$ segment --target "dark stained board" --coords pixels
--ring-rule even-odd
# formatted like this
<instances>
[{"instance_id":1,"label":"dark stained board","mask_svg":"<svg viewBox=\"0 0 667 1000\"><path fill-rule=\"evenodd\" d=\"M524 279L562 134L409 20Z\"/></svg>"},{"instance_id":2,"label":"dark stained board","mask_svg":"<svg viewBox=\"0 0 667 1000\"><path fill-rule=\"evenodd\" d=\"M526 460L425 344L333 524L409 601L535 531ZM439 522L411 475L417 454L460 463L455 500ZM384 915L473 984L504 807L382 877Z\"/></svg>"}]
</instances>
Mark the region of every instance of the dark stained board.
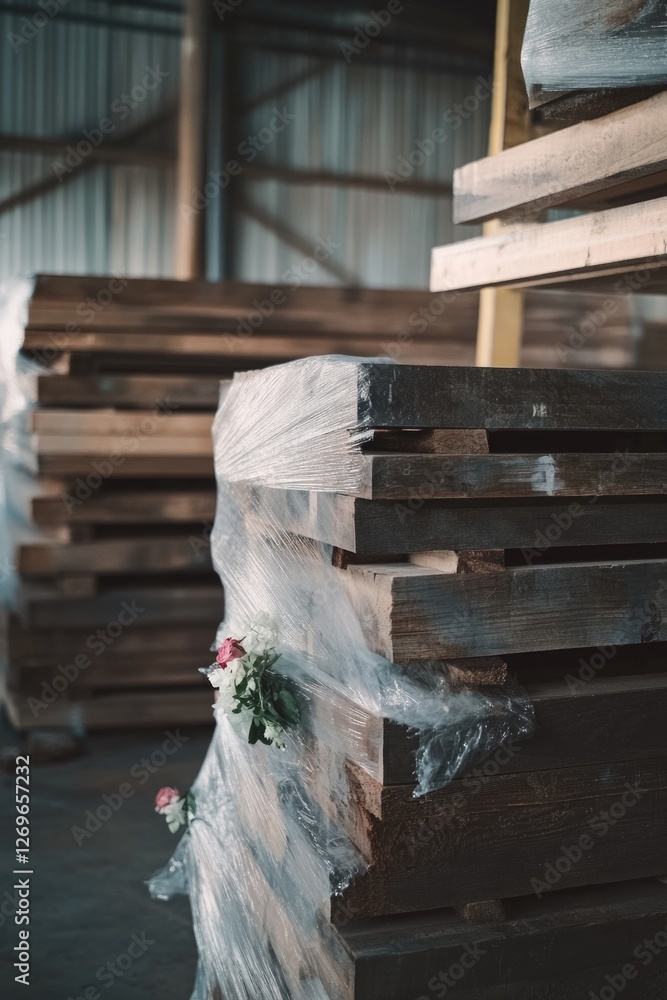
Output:
<instances>
[{"instance_id":1,"label":"dark stained board","mask_svg":"<svg viewBox=\"0 0 667 1000\"><path fill-rule=\"evenodd\" d=\"M452 574L404 563L351 565L340 574L359 617L369 648L397 663L413 659L489 656L546 649L661 641L667 639L667 562L659 559L597 564L593 563L529 566L489 573Z\"/></svg>"},{"instance_id":2,"label":"dark stained board","mask_svg":"<svg viewBox=\"0 0 667 1000\"><path fill-rule=\"evenodd\" d=\"M403 502L371 501L340 494L250 487L248 505L264 524L330 544L352 552L382 555L449 549L481 549L593 545L642 543L667 541L667 499L647 497L638 502L620 498L611 502L593 497L522 500L426 500L416 497Z\"/></svg>"}]
</instances>

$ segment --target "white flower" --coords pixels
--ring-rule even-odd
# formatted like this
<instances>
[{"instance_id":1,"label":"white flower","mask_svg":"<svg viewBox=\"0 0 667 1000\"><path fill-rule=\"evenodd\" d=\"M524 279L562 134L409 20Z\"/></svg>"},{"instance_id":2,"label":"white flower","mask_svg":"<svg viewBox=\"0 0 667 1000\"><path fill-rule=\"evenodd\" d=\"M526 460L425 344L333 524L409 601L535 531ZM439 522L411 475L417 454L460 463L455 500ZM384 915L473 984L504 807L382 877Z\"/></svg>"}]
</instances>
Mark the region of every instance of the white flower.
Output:
<instances>
[{"instance_id":1,"label":"white flower","mask_svg":"<svg viewBox=\"0 0 667 1000\"><path fill-rule=\"evenodd\" d=\"M170 832L174 833L179 827L187 825L187 819L185 809L185 798L174 799L171 803L156 811L165 816L165 818Z\"/></svg>"}]
</instances>

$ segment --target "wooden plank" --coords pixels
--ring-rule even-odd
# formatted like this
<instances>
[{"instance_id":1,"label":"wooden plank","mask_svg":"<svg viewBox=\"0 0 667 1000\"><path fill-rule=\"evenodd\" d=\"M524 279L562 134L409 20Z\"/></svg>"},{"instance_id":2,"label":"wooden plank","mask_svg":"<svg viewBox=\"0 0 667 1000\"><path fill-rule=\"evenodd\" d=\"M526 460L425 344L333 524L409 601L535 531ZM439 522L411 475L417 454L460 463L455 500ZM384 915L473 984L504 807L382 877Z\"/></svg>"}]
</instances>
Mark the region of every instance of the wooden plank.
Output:
<instances>
[{"instance_id":1,"label":"wooden plank","mask_svg":"<svg viewBox=\"0 0 667 1000\"><path fill-rule=\"evenodd\" d=\"M638 942L652 941L667 922L666 890L653 880L620 885L564 891L538 900L533 896L508 906L510 919L503 925L471 926L452 913L436 912L419 915L351 921L337 930L350 953L355 971L355 1000L384 1000L388 997L412 998L437 996L450 981L447 994L468 1000L589 1000L589 989L599 997L607 974L619 974L624 964L633 963L637 969L637 983L626 980L623 996L633 1000L662 1000L666 980L654 978L667 968L667 953L657 949L648 969L633 951ZM462 956L475 955L463 977L457 978Z\"/></svg>"},{"instance_id":2,"label":"wooden plank","mask_svg":"<svg viewBox=\"0 0 667 1000\"><path fill-rule=\"evenodd\" d=\"M539 497L589 497L595 495L637 495L664 494L667 490L667 453L640 453L624 455L572 453L535 455L497 454L477 456L389 455L364 455L361 462L362 476L356 495L368 499L419 500L425 494L430 498Z\"/></svg>"},{"instance_id":3,"label":"wooden plank","mask_svg":"<svg viewBox=\"0 0 667 1000\"><path fill-rule=\"evenodd\" d=\"M376 357L385 353L384 348L389 347L401 355L401 359L422 363L435 363L445 359L442 343L430 338L416 339L402 331L405 342L401 350L386 333L382 338L321 332L298 336L255 333L251 336L217 333L206 334L192 333L146 332L135 329L133 332L95 332L81 331L63 335L63 349L72 352L112 354L173 355L179 358L227 358L231 368L248 367L247 360L260 361L266 364L284 362L308 356L318 356L322 354L349 354L353 351L358 356ZM24 337L24 349L38 352L52 347L57 333L27 328Z\"/></svg>"},{"instance_id":4,"label":"wooden plank","mask_svg":"<svg viewBox=\"0 0 667 1000\"><path fill-rule=\"evenodd\" d=\"M18 555L18 572L25 577L35 577L74 573L107 574L139 574L163 572L212 572L210 553L207 545L193 546L188 537L159 537L98 541L62 546L37 543L20 545Z\"/></svg>"},{"instance_id":5,"label":"wooden plank","mask_svg":"<svg viewBox=\"0 0 667 1000\"><path fill-rule=\"evenodd\" d=\"M104 374L97 376L39 376L38 381L38 402L43 406L75 406L96 407L103 405L145 410L147 403L166 404L174 408L216 410L218 404L220 389L220 379L201 375L184 378L170 375L153 376Z\"/></svg>"},{"instance_id":6,"label":"wooden plank","mask_svg":"<svg viewBox=\"0 0 667 1000\"><path fill-rule=\"evenodd\" d=\"M357 377L351 389L358 397L357 417L363 427L437 427L503 429L667 429L667 378L664 373L628 371L589 371L542 369L502 369L407 365L387 365L359 362L356 366ZM282 369L286 389L294 372ZM268 377L259 372L256 378Z\"/></svg>"},{"instance_id":7,"label":"wooden plank","mask_svg":"<svg viewBox=\"0 0 667 1000\"><path fill-rule=\"evenodd\" d=\"M516 652L589 646L661 641L667 639L667 562L658 559L596 564L551 565L510 569L496 573L447 574L404 563L349 566L340 577L356 610L369 648L397 663L411 660L504 655Z\"/></svg>"},{"instance_id":8,"label":"wooden plank","mask_svg":"<svg viewBox=\"0 0 667 1000\"><path fill-rule=\"evenodd\" d=\"M535 710L535 733L529 738L509 745L502 753L489 753L488 761L478 760L466 777L468 787L475 788L477 778L520 772L536 772L561 767L571 768L602 763L618 763L662 756L665 752L664 719L667 708L667 673L641 674L647 665L639 653L628 661L629 675L604 677L604 672L585 681L580 675L581 667L600 651L589 650L587 656L569 658L568 680L541 681L542 655L534 656L534 679L523 684ZM342 692L309 684L307 688L308 709L303 724L322 741L344 746L346 756L380 784L415 786L418 738L414 731L373 714L367 709L350 701ZM375 797L365 797L360 800L367 811L373 812ZM612 656L614 662L623 659L623 649Z\"/></svg>"},{"instance_id":9,"label":"wooden plank","mask_svg":"<svg viewBox=\"0 0 667 1000\"><path fill-rule=\"evenodd\" d=\"M118 620L122 613L129 629L136 620L143 627L158 624L199 624L210 623L216 628L223 615L223 595L220 586L173 586L111 590L96 598L85 600L69 600L59 595L25 587L23 591L22 617L28 627L37 629L98 627Z\"/></svg>"},{"instance_id":10,"label":"wooden plank","mask_svg":"<svg viewBox=\"0 0 667 1000\"><path fill-rule=\"evenodd\" d=\"M402 554L450 548L462 549L531 548L535 560L552 547L569 546L667 542L667 505L649 496L641 502L592 497L580 501L542 499L534 500L415 500L406 504L377 500L371 501L339 494L250 487L248 509L265 525L317 540L355 553L381 555Z\"/></svg>"},{"instance_id":11,"label":"wooden plank","mask_svg":"<svg viewBox=\"0 0 667 1000\"><path fill-rule=\"evenodd\" d=\"M137 457L142 456L213 456L213 445L210 435L197 438L180 435L164 436L160 434L146 433L142 436L129 434L121 437L113 434L88 434L84 432L79 435L75 434L38 433L35 437L35 445L38 456L99 456L111 453L120 456L133 455Z\"/></svg>"},{"instance_id":12,"label":"wooden plank","mask_svg":"<svg viewBox=\"0 0 667 1000\"><path fill-rule=\"evenodd\" d=\"M664 274L646 276L647 271L664 268L667 254L662 234L667 226L667 196L652 200L532 226L518 228L493 236L477 238L435 248L432 252L430 287L432 291L473 290L488 286L505 286L524 287L596 279L599 285L618 290L618 276L639 275L641 291L648 294L664 291Z\"/></svg>"},{"instance_id":13,"label":"wooden plank","mask_svg":"<svg viewBox=\"0 0 667 1000\"><path fill-rule=\"evenodd\" d=\"M481 222L493 218L528 213L532 215L551 207L576 205L581 198L597 194L599 204L622 198L626 192L636 194L636 180L642 178L655 189L664 188L667 168L667 91L597 120L588 121L557 131L458 168L454 174L454 220L459 223Z\"/></svg>"},{"instance_id":14,"label":"wooden plank","mask_svg":"<svg viewBox=\"0 0 667 1000\"><path fill-rule=\"evenodd\" d=\"M176 479L192 477L214 480L214 470L212 458L187 455L117 455L118 460L116 464L112 464L113 453L106 448L102 449L95 455L91 454L77 455L40 455L39 460L39 472L46 476L59 476L71 478L92 476L94 482L98 476L103 479L113 476L115 478L155 478Z\"/></svg>"},{"instance_id":15,"label":"wooden plank","mask_svg":"<svg viewBox=\"0 0 667 1000\"><path fill-rule=\"evenodd\" d=\"M66 502L70 488L64 483L58 496L39 496L32 499L31 509L34 521L41 527L48 527L71 524L133 524L194 523L212 523L215 515L216 496L214 489L136 491L125 486L123 490L106 492L102 489L79 503Z\"/></svg>"},{"instance_id":16,"label":"wooden plank","mask_svg":"<svg viewBox=\"0 0 667 1000\"><path fill-rule=\"evenodd\" d=\"M419 289L367 289L303 285L299 287L230 281L215 282L136 278L119 280L109 276L38 275L29 308L28 324L32 328L64 330L69 322L93 330L165 331L169 329L185 336L188 331L213 333L247 331L240 321L256 320L255 313L262 317L262 329L288 336L325 334L394 339L405 332L409 317L428 307L437 298ZM473 330L477 307L477 296L460 296L443 311L434 310L426 326L439 338L462 329ZM105 299L103 309L95 309L102 291ZM87 299L93 299L90 309L85 308ZM113 294L109 302L109 284Z\"/></svg>"},{"instance_id":17,"label":"wooden plank","mask_svg":"<svg viewBox=\"0 0 667 1000\"><path fill-rule=\"evenodd\" d=\"M210 437L213 417L207 414L188 414L146 410L129 413L116 411L111 409L77 410L48 409L31 411L32 431L45 437L78 437L133 434L152 437L186 437L196 439Z\"/></svg>"},{"instance_id":18,"label":"wooden plank","mask_svg":"<svg viewBox=\"0 0 667 1000\"><path fill-rule=\"evenodd\" d=\"M597 765L497 776L475 792L460 780L417 800L408 786L376 787L373 794L380 797L380 815L371 816L358 806L354 793L346 804L337 803L341 823L372 864L342 895L346 902L360 917L419 911L489 898L510 898L578 886L614 882L657 875L664 870L664 838L667 832L667 770L664 757L626 763ZM558 863L566 847L578 844L584 834L590 843L570 865ZM372 779L357 771L358 782L375 784ZM545 878L553 864L556 881Z\"/></svg>"},{"instance_id":19,"label":"wooden plank","mask_svg":"<svg viewBox=\"0 0 667 1000\"><path fill-rule=\"evenodd\" d=\"M73 728L78 732L83 727L90 730L175 725L213 725L210 693L198 686L190 690L181 687L169 690L102 695L71 702L60 699L48 707L48 719L45 714L34 715L21 696L13 692L6 692L5 703L12 725L19 729L38 729L48 722L49 727Z\"/></svg>"}]
</instances>

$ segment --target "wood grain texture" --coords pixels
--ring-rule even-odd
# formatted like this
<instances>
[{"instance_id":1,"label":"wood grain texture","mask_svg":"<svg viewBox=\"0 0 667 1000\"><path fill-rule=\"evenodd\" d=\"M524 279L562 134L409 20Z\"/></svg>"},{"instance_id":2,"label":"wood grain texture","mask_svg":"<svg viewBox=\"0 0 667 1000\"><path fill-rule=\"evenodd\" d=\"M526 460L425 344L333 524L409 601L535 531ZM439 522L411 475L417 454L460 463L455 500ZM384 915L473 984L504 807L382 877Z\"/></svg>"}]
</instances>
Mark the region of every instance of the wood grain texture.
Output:
<instances>
[{"instance_id":1,"label":"wood grain texture","mask_svg":"<svg viewBox=\"0 0 667 1000\"><path fill-rule=\"evenodd\" d=\"M103 627L108 623L117 621L120 614L125 612L125 620L140 622L142 627L157 624L211 624L215 630L223 615L223 594L219 585L182 587L170 586L111 590L89 600L71 600L39 587L23 587L22 604L22 617L28 627L37 629Z\"/></svg>"},{"instance_id":2,"label":"wood grain texture","mask_svg":"<svg viewBox=\"0 0 667 1000\"><path fill-rule=\"evenodd\" d=\"M667 639L667 562L655 559L601 564L546 565L479 574L446 574L407 564L352 565L339 573L356 610L369 648L395 662L416 659L488 656L561 648L660 641Z\"/></svg>"},{"instance_id":3,"label":"wood grain texture","mask_svg":"<svg viewBox=\"0 0 667 1000\"><path fill-rule=\"evenodd\" d=\"M112 574L133 574L187 572L195 573L212 572L210 553L206 545L193 545L188 537L160 537L129 539L118 539L66 545L26 544L19 547L18 556L18 572L25 577L51 577L59 574L86 573L99 575Z\"/></svg>"},{"instance_id":4,"label":"wood grain texture","mask_svg":"<svg viewBox=\"0 0 667 1000\"><path fill-rule=\"evenodd\" d=\"M120 491L105 492L103 488L80 503L65 502L71 488L63 483L59 495L34 497L31 502L31 512L35 523L44 528L72 524L115 524L212 523L215 513L215 489L187 490L171 490L163 489L151 491L127 489Z\"/></svg>"},{"instance_id":5,"label":"wood grain texture","mask_svg":"<svg viewBox=\"0 0 667 1000\"><path fill-rule=\"evenodd\" d=\"M561 859L565 847L576 844L584 833L590 842L575 863L559 865L555 885L560 889L657 875L665 868L662 846L667 830L667 768L663 757L613 765L608 764L497 776L480 787L458 781L417 800L406 785L376 790L381 800L380 816L368 814L352 800L347 810L341 810L340 821L372 864L343 895L358 915L375 916L431 909L489 898L525 897L536 891L536 881L543 883L542 893L550 892L546 872ZM359 780L366 783L373 780L358 773ZM627 842L634 843L633 851L627 851Z\"/></svg>"},{"instance_id":6,"label":"wood grain texture","mask_svg":"<svg viewBox=\"0 0 667 1000\"><path fill-rule=\"evenodd\" d=\"M488 455L484 456L382 455L364 455L362 463L363 477L358 495L367 499L419 500L425 495L430 498L541 497L589 497L593 495L653 495L667 493L667 453L647 454L620 456L601 454Z\"/></svg>"},{"instance_id":7,"label":"wood grain texture","mask_svg":"<svg viewBox=\"0 0 667 1000\"><path fill-rule=\"evenodd\" d=\"M667 197L652 200L541 224L512 229L494 236L482 237L435 248L432 252L430 287L432 291L469 291L487 286L505 286L526 287L583 280L608 278L606 287L613 289L618 275L646 274L647 270L665 267L667 255L664 233L667 226ZM645 278L641 287L644 293L661 292L664 275Z\"/></svg>"},{"instance_id":8,"label":"wood grain texture","mask_svg":"<svg viewBox=\"0 0 667 1000\"><path fill-rule=\"evenodd\" d=\"M589 989L597 992L606 985L605 975L619 973L624 963L635 960L639 970L637 981L627 981L623 994L633 1000L661 1000L665 995L667 957L662 950L645 969L632 954L635 944L653 936L667 924L667 900L664 888L651 881L567 891L538 900L533 897L508 906L509 921L502 925L472 927L450 912L437 912L416 916L354 920L338 930L352 958L355 971L354 1000L412 1000L437 996L447 984L445 978L466 952L476 954L477 960L459 981L449 976L448 994L460 1000L571 1000L589 1000Z\"/></svg>"},{"instance_id":9,"label":"wood grain texture","mask_svg":"<svg viewBox=\"0 0 667 1000\"><path fill-rule=\"evenodd\" d=\"M168 453L163 455L149 455L123 454L111 452L108 447L101 447L97 453L67 455L59 454L40 455L39 460L39 470L42 475L73 479L77 477L98 476L105 478L112 476L116 479L137 478L162 478L166 480L176 480L189 477L214 480L214 470L212 456L173 455ZM115 454L117 460L115 465L111 460Z\"/></svg>"},{"instance_id":10,"label":"wood grain texture","mask_svg":"<svg viewBox=\"0 0 667 1000\"><path fill-rule=\"evenodd\" d=\"M600 204L618 202L629 193L636 197L636 181L641 178L651 187L664 190L667 167L667 91L600 119L585 122L557 131L458 168L454 174L454 218L457 223L481 222L492 218L539 213L550 207L578 205L581 198L596 195Z\"/></svg>"},{"instance_id":11,"label":"wood grain texture","mask_svg":"<svg viewBox=\"0 0 667 1000\"><path fill-rule=\"evenodd\" d=\"M535 558L550 547L661 542L667 541L667 501L647 497L638 502L590 498L575 501L544 498L532 500L414 500L404 504L377 500L372 501L331 493L315 493L252 487L250 505L254 515L266 525L279 525L282 529L361 554L407 554L437 549L514 548L533 548Z\"/></svg>"},{"instance_id":12,"label":"wood grain texture","mask_svg":"<svg viewBox=\"0 0 667 1000\"><path fill-rule=\"evenodd\" d=\"M162 403L177 408L214 411L218 404L220 389L220 379L207 377L202 375L185 378L171 375L123 375L105 374L89 376L39 376L38 381L38 401L41 406L68 406L97 407L104 405L134 409L145 409L148 403L155 405Z\"/></svg>"},{"instance_id":13,"label":"wood grain texture","mask_svg":"<svg viewBox=\"0 0 667 1000\"><path fill-rule=\"evenodd\" d=\"M551 369L507 369L406 365L381 365L361 361L357 367L358 417L363 426L371 428L387 427L515 429L667 429L667 376L659 372L615 371L567 371Z\"/></svg>"}]
</instances>

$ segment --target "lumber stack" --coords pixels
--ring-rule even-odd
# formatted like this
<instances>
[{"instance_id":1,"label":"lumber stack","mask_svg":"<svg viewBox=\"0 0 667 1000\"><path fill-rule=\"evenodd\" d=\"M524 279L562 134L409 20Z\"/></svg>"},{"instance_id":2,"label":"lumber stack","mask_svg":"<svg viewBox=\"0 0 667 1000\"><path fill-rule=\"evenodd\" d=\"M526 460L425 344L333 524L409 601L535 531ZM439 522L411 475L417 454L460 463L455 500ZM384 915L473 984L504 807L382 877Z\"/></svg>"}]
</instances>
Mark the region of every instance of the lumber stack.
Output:
<instances>
[{"instance_id":1,"label":"lumber stack","mask_svg":"<svg viewBox=\"0 0 667 1000\"><path fill-rule=\"evenodd\" d=\"M24 460L30 448L34 454L36 475L28 490L17 487L25 524L14 560L20 579L17 611L7 624L6 702L15 725L88 727L209 720L211 701L195 670L205 659L224 605L211 565L208 539L216 509L211 426L223 380L237 370L327 350L379 354L386 349L431 360L471 347L460 343L457 327L472 334L475 298L461 296L447 318L432 316L427 336L416 341L403 333L409 317L432 298L424 293L321 289L97 277L37 276L23 329L23 356L41 365L22 425ZM451 334L446 344L437 342L445 329Z\"/></svg>"},{"instance_id":2,"label":"lumber stack","mask_svg":"<svg viewBox=\"0 0 667 1000\"><path fill-rule=\"evenodd\" d=\"M608 295L624 295L627 302L636 294L663 294L666 287L664 232L667 215L665 188L667 93L663 93L593 121L585 121L464 166L455 173L454 219L467 223L498 219L508 224L492 235L435 248L432 253L431 289L471 290L489 286L596 291ZM613 300L600 301L600 312L578 330L580 347L592 343L614 313ZM577 215L544 222L547 209L577 209Z\"/></svg>"},{"instance_id":3,"label":"lumber stack","mask_svg":"<svg viewBox=\"0 0 667 1000\"><path fill-rule=\"evenodd\" d=\"M20 578L18 613L8 622L6 700L14 723L23 726L72 725L76 727L209 719L211 701L195 675L222 613L222 599L211 567L208 537L216 509L211 427L223 381L236 371L326 351L399 357L404 360L471 362L477 302L475 294L442 298L417 291L364 290L96 277L38 275L22 323L23 356L40 364L21 429L24 456L33 451L36 476L29 489L18 489L25 529L13 560ZM547 309L539 293L528 306L528 360L541 359L592 307L596 297L562 298ZM631 348L630 317L622 299L605 341L603 363L618 364ZM133 600L144 610L109 643L95 635L98 629L119 630L118 617ZM555 362L570 363L566 353Z\"/></svg>"},{"instance_id":4,"label":"lumber stack","mask_svg":"<svg viewBox=\"0 0 667 1000\"><path fill-rule=\"evenodd\" d=\"M473 1000L602 997L611 977L623 976L625 995L646 1000L664 996L667 951L659 949L647 963L641 945L667 925L667 888L655 878L666 873L667 765L667 376L658 373L449 368L318 359L236 377L219 421L236 402L252 408L253 440L270 461L239 484L245 528L279 567L272 613L290 623L289 645L314 658L319 642L340 653L294 682L302 703L302 732L288 749L294 770L280 771L265 747L252 747L224 778L238 736L221 733L205 767L204 789L224 784L237 807L237 830L220 841L242 841L242 856L221 892L239 894L248 924L243 940L252 970L274 969L287 997L401 1000L447 995ZM519 680L534 707L534 733L466 758L469 769L415 797L420 771L420 728L358 698L354 657L371 671L373 654L397 676L447 679L440 692L445 713L462 693L485 704L490 715L468 718L456 735L467 751L479 735L478 723L493 729L497 700ZM333 880L313 917L314 830L334 829L359 854L359 870L341 889ZM361 636L356 650L337 637L338 618L322 637L317 601L348 603ZM201 959L226 996L242 982L216 962L213 946ZM314 573L307 593L314 548L329 561L330 585ZM237 917L225 924L224 905L214 926L234 951ZM308 390L326 396L327 377L333 404L308 410ZM291 413L305 413L308 431L299 447ZM195 908L195 920L211 920L211 895L203 912ZM210 869L210 844L194 862ZM250 592L262 589L254 559ZM270 426L259 432L257 409ZM225 548L215 558L224 568Z\"/></svg>"}]
</instances>

